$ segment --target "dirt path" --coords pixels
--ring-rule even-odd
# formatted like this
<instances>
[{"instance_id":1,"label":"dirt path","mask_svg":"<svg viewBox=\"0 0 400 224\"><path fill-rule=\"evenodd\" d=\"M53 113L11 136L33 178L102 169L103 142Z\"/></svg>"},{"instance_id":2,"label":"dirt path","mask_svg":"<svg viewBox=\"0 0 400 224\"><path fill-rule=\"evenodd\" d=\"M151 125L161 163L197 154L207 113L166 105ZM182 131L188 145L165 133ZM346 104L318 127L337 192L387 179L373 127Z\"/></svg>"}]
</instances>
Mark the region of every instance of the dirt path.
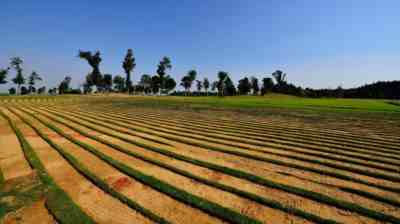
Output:
<instances>
[{"instance_id":1,"label":"dirt path","mask_svg":"<svg viewBox=\"0 0 400 224\"><path fill-rule=\"evenodd\" d=\"M4 218L3 223L4 224L53 224L57 222L53 219L53 218L48 212L45 206L45 201L43 200L39 200L41 201L36 202L32 205L28 207L25 207L15 212L11 213L10 213Z\"/></svg>"},{"instance_id":2,"label":"dirt path","mask_svg":"<svg viewBox=\"0 0 400 224\"><path fill-rule=\"evenodd\" d=\"M16 136L6 120L0 115L0 168L3 173L5 180L7 180L23 176L29 175L32 171L27 161L24 156L23 152L21 148L18 140ZM1 111L6 111L4 108L0 108Z\"/></svg>"}]
</instances>

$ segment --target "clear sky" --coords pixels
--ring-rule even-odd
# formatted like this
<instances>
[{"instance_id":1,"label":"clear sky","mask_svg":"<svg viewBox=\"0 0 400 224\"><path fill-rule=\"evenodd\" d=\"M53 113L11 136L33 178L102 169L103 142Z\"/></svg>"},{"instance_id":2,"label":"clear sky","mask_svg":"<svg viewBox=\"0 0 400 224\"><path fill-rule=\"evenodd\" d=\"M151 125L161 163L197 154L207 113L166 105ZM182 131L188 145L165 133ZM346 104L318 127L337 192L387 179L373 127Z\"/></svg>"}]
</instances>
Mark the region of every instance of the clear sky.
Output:
<instances>
[{"instance_id":1,"label":"clear sky","mask_svg":"<svg viewBox=\"0 0 400 224\"><path fill-rule=\"evenodd\" d=\"M222 70L228 71L236 82L239 77L253 75L261 78L267 76L276 69L286 71L290 82L307 87L322 88L342 86L351 87L379 80L400 80L400 0L334 0L330 1L316 0L198 0L148 0L144 1L125 0L99 0L95 1L73 0L64 1L44 0L37 1L31 0L0 0L0 67L7 67L10 57L19 56L23 58L26 76L34 69L46 79L45 85L53 86L67 75L72 76L74 85L81 83L90 69L86 62L77 58L78 50L101 50L103 61L100 66L102 73L123 74L121 63L128 47L133 48L137 63L133 77L136 81L142 73L154 74L158 63L162 56L168 56L172 59L173 68L170 73L178 81L190 69L198 70L200 78L207 76L211 80L215 80L217 71ZM4 85L3 90L9 87Z\"/></svg>"}]
</instances>

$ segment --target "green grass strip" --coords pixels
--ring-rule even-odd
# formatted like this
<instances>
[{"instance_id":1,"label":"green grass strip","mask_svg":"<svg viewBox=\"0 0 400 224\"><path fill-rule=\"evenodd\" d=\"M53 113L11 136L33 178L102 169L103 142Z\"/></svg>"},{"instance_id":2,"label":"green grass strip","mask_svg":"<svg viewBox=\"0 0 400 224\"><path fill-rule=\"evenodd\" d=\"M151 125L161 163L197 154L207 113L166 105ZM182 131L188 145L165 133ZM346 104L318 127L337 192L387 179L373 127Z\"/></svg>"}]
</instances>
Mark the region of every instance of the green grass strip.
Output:
<instances>
[{"instance_id":1,"label":"green grass strip","mask_svg":"<svg viewBox=\"0 0 400 224\"><path fill-rule=\"evenodd\" d=\"M31 146L25 138L22 133L11 119L7 115L0 111L1 116L5 118L15 133L21 145L23 151L29 163L37 172L41 180L44 184L48 186L47 198L45 203L47 208L49 211L57 221L58 223L65 224L93 224L95 223L92 218L87 215L77 204L75 204L68 194L61 189L47 172L44 166L35 152Z\"/></svg>"},{"instance_id":2,"label":"green grass strip","mask_svg":"<svg viewBox=\"0 0 400 224\"><path fill-rule=\"evenodd\" d=\"M2 187L5 181L4 175L0 167L0 189Z\"/></svg>"},{"instance_id":3,"label":"green grass strip","mask_svg":"<svg viewBox=\"0 0 400 224\"><path fill-rule=\"evenodd\" d=\"M88 168L60 146L54 142L45 134L42 131L32 124L32 122L25 118L20 115L14 111L10 110L23 121L27 124L45 141L51 146L77 170L81 174L101 189L122 202L151 220L161 224L168 224L169 222L155 214L149 210L143 207L122 194L115 190L109 185L104 181L89 170Z\"/></svg>"},{"instance_id":4,"label":"green grass strip","mask_svg":"<svg viewBox=\"0 0 400 224\"><path fill-rule=\"evenodd\" d=\"M292 186L274 182L247 172L242 171L226 167L180 155L168 150L138 142L107 132L101 130L89 125L81 124L77 121L80 125L99 132L122 140L152 151L186 162L187 162L235 177L247 180L254 183L268 187L277 189L322 203L353 212L381 221L385 221L393 223L400 223L400 219L396 218L396 217L379 212L363 207L357 204L337 199L315 192ZM68 120L75 122L71 119L65 118L65 115L56 114L56 116L60 116ZM375 197L380 198L377 194ZM385 201L393 201L388 199Z\"/></svg>"},{"instance_id":5,"label":"green grass strip","mask_svg":"<svg viewBox=\"0 0 400 224\"><path fill-rule=\"evenodd\" d=\"M271 159L250 154L231 150L215 146L210 145L205 143L193 141L188 139L184 139L166 134L158 132L151 131L147 131L137 127L131 125L126 127L132 130L154 135L167 139L199 147L201 148L233 155L241 157L255 160L274 164L289 167L303 170L319 174L333 177L354 182L376 187L379 188L392 191L398 193L400 192L400 188L396 188L384 186L366 181L339 173L304 166L291 163L284 162L279 160ZM112 126L85 118L80 117L76 116L77 112L74 114L69 114L70 116L75 117L82 120L118 131L119 130L112 127ZM367 173L374 177L384 179L389 175L381 176L379 174L367 171L360 171L360 173L365 175ZM393 177L388 180L395 180L400 179L397 177ZM125 125L117 123L118 126L124 127ZM107 123L114 123L110 119ZM57 115L60 116L64 116L59 112ZM352 171L353 169L349 167L348 171ZM98 121L102 119L97 118ZM319 163L316 160L315 163Z\"/></svg>"},{"instance_id":6,"label":"green grass strip","mask_svg":"<svg viewBox=\"0 0 400 224\"><path fill-rule=\"evenodd\" d=\"M261 197L255 194L244 191L213 181L194 175L189 172L179 169L175 167L147 157L135 152L133 152L111 142L100 138L94 135L89 134L81 129L75 126L56 118L48 116L41 114L47 118L62 124L68 127L82 135L109 146L123 153L141 160L166 169L186 177L207 185L229 192L267 206L273 208L301 217L316 223L339 223L333 220L326 219L304 211L297 209L293 207L286 206L276 201ZM110 134L110 136L115 138L115 135ZM102 133L105 134L109 133Z\"/></svg>"},{"instance_id":7,"label":"green grass strip","mask_svg":"<svg viewBox=\"0 0 400 224\"><path fill-rule=\"evenodd\" d=\"M298 149L286 147L287 146L291 146L298 147L315 151L324 151L324 150L309 146L294 144L290 142L276 142L270 138L266 141L273 142L279 144L285 144L285 146L272 145L267 143L250 141L246 140L253 137L236 135L238 137L244 138L242 139L238 139L227 136L219 136L220 135L226 135L226 133L222 133L207 129L207 133L204 132L204 129L198 129L195 132L196 128L192 127L177 127L169 126L165 124L155 124L153 119L151 122L139 119L129 119L119 118L120 116L115 117L115 115L107 118L131 124L136 124L136 122L143 123L151 126L166 129L164 128L170 129L177 132L189 133L209 137L214 139L217 138L233 142L237 142L257 146L267 147L272 148L283 151L289 151L302 154L303 155L309 155L338 161L383 170L385 171L398 173L399 170L395 168L387 167L366 162L362 162L346 158L340 158L329 155L321 155L320 153L303 151ZM315 163L315 160L311 160L303 157L296 156L279 153L263 150L256 149L252 147L238 145L238 144L215 141L206 139L207 141L229 146L262 153L267 154L271 154L303 161ZM331 163L327 162L321 162L319 161L321 165L331 166L333 164L334 168L338 168L336 164ZM387 161L377 160L373 158L369 158L368 161L373 161L382 163ZM97 119L99 116L104 118L107 116L97 114ZM392 165L400 166L400 163L395 163ZM257 141L263 141L266 139L259 139ZM174 132L170 132L171 134L176 133ZM358 156L353 155L354 158ZM215 134L208 134L210 133L215 133ZM390 164L390 161L386 162ZM87 112L90 113L95 113L93 112ZM328 151L331 153L333 151ZM214 135L219 134L218 136ZM231 134L229 135L236 136Z\"/></svg>"},{"instance_id":8,"label":"green grass strip","mask_svg":"<svg viewBox=\"0 0 400 224\"><path fill-rule=\"evenodd\" d=\"M28 113L46 126L67 139L90 152L94 155L112 166L118 170L124 173L138 181L153 188L154 189L188 205L199 209L211 215L231 223L242 224L261 223L261 222L241 214L231 209L219 205L210 201L197 196L175 187L165 182L151 176L145 174L120 162L105 154L99 151L93 147L72 137L57 127L47 122L31 113L27 112Z\"/></svg>"}]
</instances>

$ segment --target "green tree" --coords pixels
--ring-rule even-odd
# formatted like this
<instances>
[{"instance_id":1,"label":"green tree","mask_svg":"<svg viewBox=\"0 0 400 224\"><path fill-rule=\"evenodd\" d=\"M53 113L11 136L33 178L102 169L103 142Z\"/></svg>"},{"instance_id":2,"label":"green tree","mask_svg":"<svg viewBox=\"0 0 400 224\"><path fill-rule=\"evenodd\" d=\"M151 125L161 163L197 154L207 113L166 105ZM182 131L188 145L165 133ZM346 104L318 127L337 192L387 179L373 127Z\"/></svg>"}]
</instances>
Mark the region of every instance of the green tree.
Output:
<instances>
[{"instance_id":1,"label":"green tree","mask_svg":"<svg viewBox=\"0 0 400 224\"><path fill-rule=\"evenodd\" d=\"M173 90L176 86L176 82L173 78L168 75L165 78L165 89L166 93L168 93Z\"/></svg>"},{"instance_id":2,"label":"green tree","mask_svg":"<svg viewBox=\"0 0 400 224\"><path fill-rule=\"evenodd\" d=\"M183 77L182 77L180 85L184 88L186 93L185 92L186 97L189 93L189 92L191 85L190 77L186 75Z\"/></svg>"},{"instance_id":3,"label":"green tree","mask_svg":"<svg viewBox=\"0 0 400 224\"><path fill-rule=\"evenodd\" d=\"M199 91L200 93L203 87L203 85L202 81L196 80L196 85L198 93Z\"/></svg>"},{"instance_id":4,"label":"green tree","mask_svg":"<svg viewBox=\"0 0 400 224\"><path fill-rule=\"evenodd\" d=\"M166 72L172 68L171 61L168 57L163 57L159 64L158 63L157 73L159 77L160 87L158 88L162 91L164 89L165 81L165 77L167 74Z\"/></svg>"},{"instance_id":5,"label":"green tree","mask_svg":"<svg viewBox=\"0 0 400 224\"><path fill-rule=\"evenodd\" d=\"M151 93L152 79L151 75L145 74L143 74L140 79L139 84L142 88L144 93L147 94Z\"/></svg>"},{"instance_id":6,"label":"green tree","mask_svg":"<svg viewBox=\"0 0 400 224\"><path fill-rule=\"evenodd\" d=\"M23 60L22 59L18 57L13 57L15 58L11 58L11 67L15 69L17 73L15 78L12 79L13 83L17 85L17 93L20 93L21 87L21 85L25 83L25 79L22 72L23 72L22 66L23 62Z\"/></svg>"},{"instance_id":7,"label":"green tree","mask_svg":"<svg viewBox=\"0 0 400 224\"><path fill-rule=\"evenodd\" d=\"M29 89L29 93L32 93L35 88L36 81L42 81L42 79L38 73L34 71L33 71L29 77L28 78Z\"/></svg>"},{"instance_id":8,"label":"green tree","mask_svg":"<svg viewBox=\"0 0 400 224\"><path fill-rule=\"evenodd\" d=\"M125 87L125 78L121 77L123 76L117 75L116 75L113 80L113 81L115 88L118 92L123 92L123 91Z\"/></svg>"},{"instance_id":9,"label":"green tree","mask_svg":"<svg viewBox=\"0 0 400 224\"><path fill-rule=\"evenodd\" d=\"M274 84L272 78L264 78L263 81L263 85L261 91L261 95L264 95L269 92L272 91L272 90L274 86Z\"/></svg>"},{"instance_id":10,"label":"green tree","mask_svg":"<svg viewBox=\"0 0 400 224\"><path fill-rule=\"evenodd\" d=\"M103 78L103 82L104 86L108 93L109 92L110 92L112 88L113 83L113 79L111 74L104 74Z\"/></svg>"},{"instance_id":11,"label":"green tree","mask_svg":"<svg viewBox=\"0 0 400 224\"><path fill-rule=\"evenodd\" d=\"M89 73L92 83L99 89L100 89L103 82L102 75L100 71L99 66L102 60L101 56L99 51L96 51L95 54L91 55L93 54L89 51L79 51L79 55L78 55L81 59L85 59L92 68L93 69L91 73Z\"/></svg>"},{"instance_id":12,"label":"green tree","mask_svg":"<svg viewBox=\"0 0 400 224\"><path fill-rule=\"evenodd\" d=\"M131 73L136 66L135 62L135 58L133 55L133 51L132 49L128 49L122 65L123 68L126 74L126 87L129 95L132 88L131 75Z\"/></svg>"},{"instance_id":13,"label":"green tree","mask_svg":"<svg viewBox=\"0 0 400 224\"><path fill-rule=\"evenodd\" d=\"M208 79L206 78L204 78L203 83L204 88L207 96L208 96L208 90L210 86L210 83Z\"/></svg>"},{"instance_id":14,"label":"green tree","mask_svg":"<svg viewBox=\"0 0 400 224\"><path fill-rule=\"evenodd\" d=\"M59 85L59 94L63 94L67 93L70 89L70 83L72 79L70 76L66 76L61 82Z\"/></svg>"},{"instance_id":15,"label":"green tree","mask_svg":"<svg viewBox=\"0 0 400 224\"><path fill-rule=\"evenodd\" d=\"M258 80L256 77L252 76L251 79L251 88L253 91L253 95L258 95L258 93L260 90Z\"/></svg>"},{"instance_id":16,"label":"green tree","mask_svg":"<svg viewBox=\"0 0 400 224\"><path fill-rule=\"evenodd\" d=\"M226 85L226 82L229 77L229 74L227 72L223 71L219 71L218 74L218 79L219 79L217 84L218 94L220 96L224 96L225 89Z\"/></svg>"},{"instance_id":17,"label":"green tree","mask_svg":"<svg viewBox=\"0 0 400 224\"><path fill-rule=\"evenodd\" d=\"M247 95L250 92L251 88L252 87L250 82L248 78L246 77L244 78L239 80L238 87L239 94L243 95Z\"/></svg>"},{"instance_id":18,"label":"green tree","mask_svg":"<svg viewBox=\"0 0 400 224\"><path fill-rule=\"evenodd\" d=\"M236 90L235 86L229 76L228 76L225 82L225 88L224 93L225 91L224 95L227 95L231 96L236 95Z\"/></svg>"},{"instance_id":19,"label":"green tree","mask_svg":"<svg viewBox=\"0 0 400 224\"><path fill-rule=\"evenodd\" d=\"M46 92L46 87L44 86L38 89L38 94L42 94Z\"/></svg>"},{"instance_id":20,"label":"green tree","mask_svg":"<svg viewBox=\"0 0 400 224\"><path fill-rule=\"evenodd\" d=\"M277 83L278 86L281 86L286 84L286 74L284 73L280 70L276 70L276 71L272 73L272 75L275 79Z\"/></svg>"},{"instance_id":21,"label":"green tree","mask_svg":"<svg viewBox=\"0 0 400 224\"><path fill-rule=\"evenodd\" d=\"M160 93L161 81L160 77L157 75L153 76L152 75L151 82L151 89L154 95L155 94Z\"/></svg>"},{"instance_id":22,"label":"green tree","mask_svg":"<svg viewBox=\"0 0 400 224\"><path fill-rule=\"evenodd\" d=\"M5 69L0 69L0 84L6 84L7 82L7 76L9 69L9 68Z\"/></svg>"},{"instance_id":23,"label":"green tree","mask_svg":"<svg viewBox=\"0 0 400 224\"><path fill-rule=\"evenodd\" d=\"M219 81L214 81L213 83L212 81L211 90L213 91L218 90L218 87Z\"/></svg>"}]
</instances>

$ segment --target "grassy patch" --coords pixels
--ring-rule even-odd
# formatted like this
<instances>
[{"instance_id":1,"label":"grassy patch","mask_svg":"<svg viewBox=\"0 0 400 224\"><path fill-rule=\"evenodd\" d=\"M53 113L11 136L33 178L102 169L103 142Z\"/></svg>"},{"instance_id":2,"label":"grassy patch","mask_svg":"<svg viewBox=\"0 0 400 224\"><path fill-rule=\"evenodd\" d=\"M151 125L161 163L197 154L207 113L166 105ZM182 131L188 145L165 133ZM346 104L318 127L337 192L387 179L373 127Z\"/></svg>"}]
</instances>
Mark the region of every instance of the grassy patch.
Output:
<instances>
[{"instance_id":1,"label":"grassy patch","mask_svg":"<svg viewBox=\"0 0 400 224\"><path fill-rule=\"evenodd\" d=\"M34 202L44 197L47 190L47 186L42 183L38 177L34 175L29 175L31 176L19 178L16 180L9 181L5 183L3 187L0 187L0 221L7 213L15 211L25 206L29 206Z\"/></svg>"}]
</instances>

